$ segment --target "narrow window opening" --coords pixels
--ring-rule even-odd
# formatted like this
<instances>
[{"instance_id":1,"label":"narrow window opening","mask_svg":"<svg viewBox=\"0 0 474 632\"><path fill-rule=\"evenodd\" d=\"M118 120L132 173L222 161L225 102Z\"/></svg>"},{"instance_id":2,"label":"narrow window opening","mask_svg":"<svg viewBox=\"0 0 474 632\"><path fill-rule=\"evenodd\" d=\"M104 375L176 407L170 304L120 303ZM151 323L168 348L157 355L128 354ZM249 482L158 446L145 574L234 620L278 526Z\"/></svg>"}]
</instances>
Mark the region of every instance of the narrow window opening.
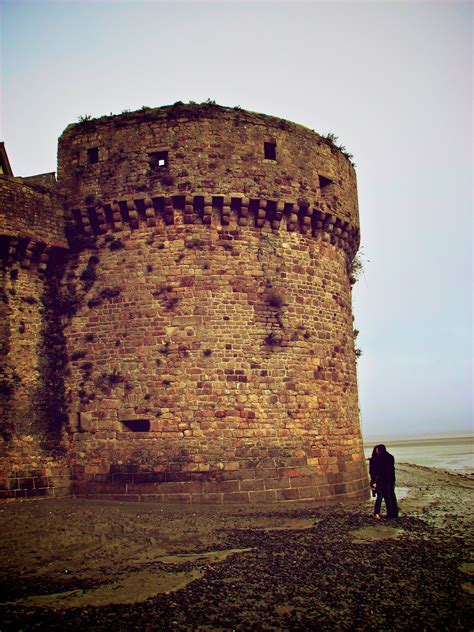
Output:
<instances>
[{"instance_id":1,"label":"narrow window opening","mask_svg":"<svg viewBox=\"0 0 474 632\"><path fill-rule=\"evenodd\" d=\"M271 160L275 160L276 162L276 143L270 142L264 142L264 155L265 159Z\"/></svg>"},{"instance_id":2,"label":"narrow window opening","mask_svg":"<svg viewBox=\"0 0 474 632\"><path fill-rule=\"evenodd\" d=\"M328 187L333 184L333 181L325 176L319 175L319 185L321 190L326 189L324 188Z\"/></svg>"},{"instance_id":3,"label":"narrow window opening","mask_svg":"<svg viewBox=\"0 0 474 632\"><path fill-rule=\"evenodd\" d=\"M90 164L94 164L98 163L99 159L99 154L98 147L95 147L87 149L87 153L88 163Z\"/></svg>"},{"instance_id":4,"label":"narrow window opening","mask_svg":"<svg viewBox=\"0 0 474 632\"><path fill-rule=\"evenodd\" d=\"M149 419L129 419L127 420L121 420L125 431L134 432L150 432L150 423Z\"/></svg>"},{"instance_id":5,"label":"narrow window opening","mask_svg":"<svg viewBox=\"0 0 474 632\"><path fill-rule=\"evenodd\" d=\"M160 151L156 152L149 153L149 157L150 169L155 170L168 169L168 151Z\"/></svg>"}]
</instances>

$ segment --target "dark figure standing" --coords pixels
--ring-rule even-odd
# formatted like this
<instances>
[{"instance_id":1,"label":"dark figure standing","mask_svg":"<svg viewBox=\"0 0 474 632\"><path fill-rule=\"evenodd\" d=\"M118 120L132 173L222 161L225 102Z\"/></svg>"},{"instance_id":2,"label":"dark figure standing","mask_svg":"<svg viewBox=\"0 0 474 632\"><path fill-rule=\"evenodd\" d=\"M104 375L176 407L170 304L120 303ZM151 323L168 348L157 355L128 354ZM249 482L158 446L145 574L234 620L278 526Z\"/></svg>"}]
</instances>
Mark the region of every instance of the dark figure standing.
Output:
<instances>
[{"instance_id":1,"label":"dark figure standing","mask_svg":"<svg viewBox=\"0 0 474 632\"><path fill-rule=\"evenodd\" d=\"M387 452L385 445L380 444L374 447L370 461L369 471L371 480L370 484L372 489L376 492L376 497L374 509L374 518L381 519L380 512L382 500L385 500L387 514L387 518L398 518L398 509L397 500L395 494L395 473L394 458L391 454Z\"/></svg>"}]
</instances>

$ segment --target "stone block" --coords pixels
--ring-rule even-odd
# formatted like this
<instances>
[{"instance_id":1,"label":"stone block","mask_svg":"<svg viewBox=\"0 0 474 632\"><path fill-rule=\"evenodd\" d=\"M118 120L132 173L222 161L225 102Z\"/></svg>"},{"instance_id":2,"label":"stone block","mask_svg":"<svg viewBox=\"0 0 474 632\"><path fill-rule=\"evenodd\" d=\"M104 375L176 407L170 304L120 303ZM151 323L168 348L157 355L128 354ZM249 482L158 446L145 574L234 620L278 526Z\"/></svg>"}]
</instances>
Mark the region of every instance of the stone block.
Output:
<instances>
[{"instance_id":1,"label":"stone block","mask_svg":"<svg viewBox=\"0 0 474 632\"><path fill-rule=\"evenodd\" d=\"M293 477L289 479L288 479L291 484L287 486L289 487L307 487L315 484L314 480L312 476L301 476L297 477Z\"/></svg>"},{"instance_id":2,"label":"stone block","mask_svg":"<svg viewBox=\"0 0 474 632\"><path fill-rule=\"evenodd\" d=\"M223 481L219 482L204 482L202 485L202 491L205 493L212 493L237 492L241 489L240 485L240 481Z\"/></svg>"},{"instance_id":3,"label":"stone block","mask_svg":"<svg viewBox=\"0 0 474 632\"><path fill-rule=\"evenodd\" d=\"M276 490L267 490L265 491L253 491L249 492L250 502L255 503L269 503L276 502L277 499Z\"/></svg>"},{"instance_id":4,"label":"stone block","mask_svg":"<svg viewBox=\"0 0 474 632\"><path fill-rule=\"evenodd\" d=\"M311 486L309 487L304 487L298 488L299 492L300 499L304 500L307 499L318 498L319 496L319 488L316 486Z\"/></svg>"},{"instance_id":5,"label":"stone block","mask_svg":"<svg viewBox=\"0 0 474 632\"><path fill-rule=\"evenodd\" d=\"M14 498L16 497L15 492L16 491L12 490L0 489L0 499L5 499Z\"/></svg>"},{"instance_id":6,"label":"stone block","mask_svg":"<svg viewBox=\"0 0 474 632\"><path fill-rule=\"evenodd\" d=\"M191 494L179 493L173 494L165 494L163 498L163 502L169 504L187 504L191 503Z\"/></svg>"},{"instance_id":7,"label":"stone block","mask_svg":"<svg viewBox=\"0 0 474 632\"><path fill-rule=\"evenodd\" d=\"M192 503L197 504L222 504L223 500L223 493L203 493L201 494L192 494Z\"/></svg>"},{"instance_id":8,"label":"stone block","mask_svg":"<svg viewBox=\"0 0 474 632\"><path fill-rule=\"evenodd\" d=\"M260 491L264 490L264 479L251 479L247 480L242 480L240 483L240 491Z\"/></svg>"},{"instance_id":9,"label":"stone block","mask_svg":"<svg viewBox=\"0 0 474 632\"><path fill-rule=\"evenodd\" d=\"M223 493L223 503L249 503L249 492L232 492L230 493Z\"/></svg>"},{"instance_id":10,"label":"stone block","mask_svg":"<svg viewBox=\"0 0 474 632\"><path fill-rule=\"evenodd\" d=\"M255 469L239 469L241 470L223 471L220 474L223 480L245 480L255 478ZM262 472L265 472L265 470L259 470L259 476L262 477Z\"/></svg>"},{"instance_id":11,"label":"stone block","mask_svg":"<svg viewBox=\"0 0 474 632\"><path fill-rule=\"evenodd\" d=\"M158 483L153 486L156 493L171 494L182 493L184 489L185 482L167 482L163 483ZM144 485L140 485L140 489L144 489ZM200 485L200 482L195 484Z\"/></svg>"},{"instance_id":12,"label":"stone block","mask_svg":"<svg viewBox=\"0 0 474 632\"><path fill-rule=\"evenodd\" d=\"M164 496L163 494L143 493L144 494L140 494L141 500L141 502L159 503L163 503L164 501Z\"/></svg>"},{"instance_id":13,"label":"stone block","mask_svg":"<svg viewBox=\"0 0 474 632\"><path fill-rule=\"evenodd\" d=\"M72 482L71 481L70 477L62 476L56 476L54 477L48 477L48 479L49 487L62 488L66 488L70 486Z\"/></svg>"},{"instance_id":14,"label":"stone block","mask_svg":"<svg viewBox=\"0 0 474 632\"><path fill-rule=\"evenodd\" d=\"M264 485L266 490L272 490L286 488L290 487L290 480L292 482L300 479L292 479L282 477L284 478L270 478L264 479Z\"/></svg>"},{"instance_id":15,"label":"stone block","mask_svg":"<svg viewBox=\"0 0 474 632\"><path fill-rule=\"evenodd\" d=\"M137 472L134 476L134 483L137 484L146 483L144 484L154 483L158 483L165 482L166 478L166 472Z\"/></svg>"},{"instance_id":16,"label":"stone block","mask_svg":"<svg viewBox=\"0 0 474 632\"><path fill-rule=\"evenodd\" d=\"M276 490L276 501L290 501L299 500L299 491L295 487L290 489L282 489Z\"/></svg>"},{"instance_id":17,"label":"stone block","mask_svg":"<svg viewBox=\"0 0 474 632\"><path fill-rule=\"evenodd\" d=\"M79 496L83 495L98 494L125 494L127 489L126 483L111 483L97 484L85 481L75 481L72 485L72 489L73 493Z\"/></svg>"},{"instance_id":18,"label":"stone block","mask_svg":"<svg viewBox=\"0 0 474 632\"><path fill-rule=\"evenodd\" d=\"M347 487L345 483L334 484L334 491L335 495L337 495L346 494L348 491Z\"/></svg>"},{"instance_id":19,"label":"stone block","mask_svg":"<svg viewBox=\"0 0 474 632\"><path fill-rule=\"evenodd\" d=\"M116 501L127 502L140 502L141 498L140 495L136 494L112 494L111 498Z\"/></svg>"}]
</instances>

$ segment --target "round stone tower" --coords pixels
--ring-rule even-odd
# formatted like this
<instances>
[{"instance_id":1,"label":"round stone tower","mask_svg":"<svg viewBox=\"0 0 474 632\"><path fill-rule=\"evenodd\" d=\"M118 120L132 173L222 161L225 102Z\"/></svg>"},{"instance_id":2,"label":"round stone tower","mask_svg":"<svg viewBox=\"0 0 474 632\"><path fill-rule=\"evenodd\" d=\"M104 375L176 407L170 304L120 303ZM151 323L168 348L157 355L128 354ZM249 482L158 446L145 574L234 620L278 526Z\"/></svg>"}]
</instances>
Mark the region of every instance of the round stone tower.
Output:
<instances>
[{"instance_id":1,"label":"round stone tower","mask_svg":"<svg viewBox=\"0 0 474 632\"><path fill-rule=\"evenodd\" d=\"M62 301L68 307L64 325L70 363L66 383L70 413L70 460L74 465L77 493L122 494L151 499L190 502L267 502L365 496L367 480L359 423L351 295L351 262L360 244L355 172L348 158L328 140L303 127L280 119L212 104L181 104L102 118L69 126L59 140L58 184L65 200L73 253L64 278Z\"/></svg>"}]
</instances>

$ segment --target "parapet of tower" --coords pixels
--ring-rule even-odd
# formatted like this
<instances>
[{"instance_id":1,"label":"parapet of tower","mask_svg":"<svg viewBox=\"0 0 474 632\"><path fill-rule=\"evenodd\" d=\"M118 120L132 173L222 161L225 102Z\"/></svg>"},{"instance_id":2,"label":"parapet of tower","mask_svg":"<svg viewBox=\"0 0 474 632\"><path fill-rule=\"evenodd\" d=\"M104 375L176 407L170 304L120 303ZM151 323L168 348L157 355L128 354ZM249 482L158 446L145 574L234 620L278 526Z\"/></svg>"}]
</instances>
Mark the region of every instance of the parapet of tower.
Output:
<instances>
[{"instance_id":1,"label":"parapet of tower","mask_svg":"<svg viewBox=\"0 0 474 632\"><path fill-rule=\"evenodd\" d=\"M9 371L16 370L18 379L7 391L10 418L4 440L12 472L19 461L37 463L39 471L60 462L66 488L80 494L180 502L268 502L365 496L368 485L360 433L351 302L351 262L360 243L355 172L349 159L327 139L297 124L220 105L176 105L80 122L67 128L59 140L57 191L65 213L67 246L55 241L45 269L22 266L11 254L3 259L9 328ZM11 344L14 322L21 320L19 296L27 290L36 302L26 301L34 327L29 330L30 367L19 361L21 343ZM30 410L28 425L22 418Z\"/></svg>"}]
</instances>

